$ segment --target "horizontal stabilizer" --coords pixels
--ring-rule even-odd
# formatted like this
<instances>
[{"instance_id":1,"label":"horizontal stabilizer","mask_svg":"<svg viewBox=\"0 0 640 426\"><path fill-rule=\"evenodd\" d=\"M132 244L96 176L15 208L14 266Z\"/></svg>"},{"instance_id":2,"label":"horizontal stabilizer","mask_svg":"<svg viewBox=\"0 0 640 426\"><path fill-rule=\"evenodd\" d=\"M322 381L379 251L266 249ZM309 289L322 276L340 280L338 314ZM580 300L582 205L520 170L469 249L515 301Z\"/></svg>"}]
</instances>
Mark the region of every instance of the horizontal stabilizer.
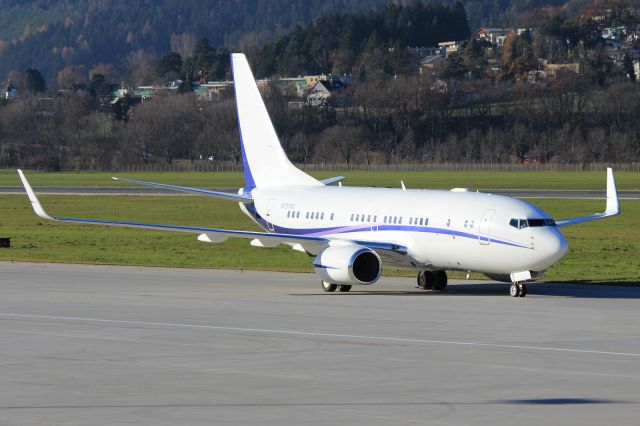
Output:
<instances>
[{"instance_id":1,"label":"horizontal stabilizer","mask_svg":"<svg viewBox=\"0 0 640 426\"><path fill-rule=\"evenodd\" d=\"M254 201L250 196L224 192L195 188L171 185L159 183L148 182L124 178L111 177L114 180L155 187L160 188L178 191L203 195L216 197L224 199L246 203L250 203Z\"/></svg>"},{"instance_id":2,"label":"horizontal stabilizer","mask_svg":"<svg viewBox=\"0 0 640 426\"><path fill-rule=\"evenodd\" d=\"M325 185L329 185L340 182L346 179L346 177L344 176L337 176L335 177L329 178L321 180L320 181L321 183Z\"/></svg>"}]
</instances>

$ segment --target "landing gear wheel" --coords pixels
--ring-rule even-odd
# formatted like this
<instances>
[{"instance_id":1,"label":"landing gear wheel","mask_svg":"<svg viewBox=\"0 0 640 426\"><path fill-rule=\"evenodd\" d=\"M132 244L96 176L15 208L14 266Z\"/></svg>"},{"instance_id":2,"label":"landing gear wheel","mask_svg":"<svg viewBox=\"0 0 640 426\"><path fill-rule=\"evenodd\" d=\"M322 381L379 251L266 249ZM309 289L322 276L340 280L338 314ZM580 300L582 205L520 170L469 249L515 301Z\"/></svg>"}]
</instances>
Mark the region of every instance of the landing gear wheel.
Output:
<instances>
[{"instance_id":1,"label":"landing gear wheel","mask_svg":"<svg viewBox=\"0 0 640 426\"><path fill-rule=\"evenodd\" d=\"M340 292L349 292L351 290L352 286L350 285L339 285L338 289L339 289Z\"/></svg>"},{"instance_id":2,"label":"landing gear wheel","mask_svg":"<svg viewBox=\"0 0 640 426\"><path fill-rule=\"evenodd\" d=\"M425 290L432 289L434 280L433 273L429 271L420 271L417 278L417 286Z\"/></svg>"},{"instance_id":3,"label":"landing gear wheel","mask_svg":"<svg viewBox=\"0 0 640 426\"><path fill-rule=\"evenodd\" d=\"M520 284L516 283L513 283L510 288L510 295L513 297L520 297L521 289Z\"/></svg>"},{"instance_id":4,"label":"landing gear wheel","mask_svg":"<svg viewBox=\"0 0 640 426\"><path fill-rule=\"evenodd\" d=\"M527 288L525 284L523 283L524 284L520 284L520 292L519 297L525 297L527 294Z\"/></svg>"},{"instance_id":5,"label":"landing gear wheel","mask_svg":"<svg viewBox=\"0 0 640 426\"><path fill-rule=\"evenodd\" d=\"M438 291L444 290L447 286L448 279L445 271L434 271L436 272L432 272L433 278L433 289L436 290L440 290Z\"/></svg>"},{"instance_id":6,"label":"landing gear wheel","mask_svg":"<svg viewBox=\"0 0 640 426\"><path fill-rule=\"evenodd\" d=\"M335 292L336 288L337 290L337 286L336 284L332 284L324 281L322 281L322 285L323 291L328 292Z\"/></svg>"}]
</instances>

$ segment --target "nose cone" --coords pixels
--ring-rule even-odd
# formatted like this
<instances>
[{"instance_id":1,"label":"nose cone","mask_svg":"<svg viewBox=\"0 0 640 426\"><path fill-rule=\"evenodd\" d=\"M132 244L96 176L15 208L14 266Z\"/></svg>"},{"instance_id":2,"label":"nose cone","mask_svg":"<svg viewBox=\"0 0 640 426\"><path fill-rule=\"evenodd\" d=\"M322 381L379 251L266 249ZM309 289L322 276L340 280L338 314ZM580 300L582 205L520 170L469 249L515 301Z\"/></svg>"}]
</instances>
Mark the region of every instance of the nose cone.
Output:
<instances>
[{"instance_id":1,"label":"nose cone","mask_svg":"<svg viewBox=\"0 0 640 426\"><path fill-rule=\"evenodd\" d=\"M545 270L560 260L568 251L568 244L566 239L562 233L558 228L547 228L542 236L541 234L535 250L538 252L538 261L536 266L537 270Z\"/></svg>"}]
</instances>

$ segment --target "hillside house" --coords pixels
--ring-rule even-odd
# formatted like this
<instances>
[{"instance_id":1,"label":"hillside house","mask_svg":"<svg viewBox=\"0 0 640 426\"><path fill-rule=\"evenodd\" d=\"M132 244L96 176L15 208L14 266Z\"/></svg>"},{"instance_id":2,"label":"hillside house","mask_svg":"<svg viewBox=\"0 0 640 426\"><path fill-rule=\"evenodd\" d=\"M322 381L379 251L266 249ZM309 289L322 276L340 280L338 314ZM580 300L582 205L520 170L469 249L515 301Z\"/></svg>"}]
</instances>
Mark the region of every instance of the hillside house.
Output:
<instances>
[{"instance_id":1,"label":"hillside house","mask_svg":"<svg viewBox=\"0 0 640 426\"><path fill-rule=\"evenodd\" d=\"M311 88L307 93L306 98L307 104L313 107L321 107L326 105L332 94L333 89L331 83L327 81L323 80L318 80Z\"/></svg>"},{"instance_id":2,"label":"hillside house","mask_svg":"<svg viewBox=\"0 0 640 426\"><path fill-rule=\"evenodd\" d=\"M478 40L482 40L490 42L494 46L502 47L506 36L513 30L508 28L479 28L475 33L475 38Z\"/></svg>"},{"instance_id":3,"label":"hillside house","mask_svg":"<svg viewBox=\"0 0 640 426\"><path fill-rule=\"evenodd\" d=\"M4 95L5 99L9 99L17 97L17 88L10 82L9 82L6 87Z\"/></svg>"},{"instance_id":4,"label":"hillside house","mask_svg":"<svg viewBox=\"0 0 640 426\"><path fill-rule=\"evenodd\" d=\"M457 53L459 51L460 47L460 41L448 41L444 42L438 43L439 48L444 50L445 54L443 55L446 57L453 53Z\"/></svg>"}]
</instances>

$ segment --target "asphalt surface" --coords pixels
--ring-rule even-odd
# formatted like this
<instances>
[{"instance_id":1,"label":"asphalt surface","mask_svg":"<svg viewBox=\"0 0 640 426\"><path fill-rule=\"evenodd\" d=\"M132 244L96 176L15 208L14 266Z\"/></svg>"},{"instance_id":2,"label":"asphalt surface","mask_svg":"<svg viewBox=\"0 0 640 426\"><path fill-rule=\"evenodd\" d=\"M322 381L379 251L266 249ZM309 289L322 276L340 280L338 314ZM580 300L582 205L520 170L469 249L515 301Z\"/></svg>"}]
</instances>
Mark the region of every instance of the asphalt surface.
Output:
<instances>
[{"instance_id":1,"label":"asphalt surface","mask_svg":"<svg viewBox=\"0 0 640 426\"><path fill-rule=\"evenodd\" d=\"M166 195L170 196L189 195L194 195L187 193L157 188L137 187L35 187L34 190L38 193L64 195ZM484 192L505 195L520 198L548 198L571 199L606 199L606 194L605 190L534 190L502 189L500 190L481 190ZM620 199L640 199L640 190L623 190L618 192ZM24 188L17 186L0 186L0 195L6 194L25 193ZM232 193L237 193L237 189L227 188L207 188L207 189Z\"/></svg>"},{"instance_id":2,"label":"asphalt surface","mask_svg":"<svg viewBox=\"0 0 640 426\"><path fill-rule=\"evenodd\" d=\"M413 278L387 278L372 287L360 287L349 293L322 293L315 275L278 273L16 263L0 262L0 425L317 425L324 424L383 425L409 424L448 425L638 425L640 409L640 329L638 325L640 288L565 284L531 284L526 299L510 298L505 284L453 282L443 294L416 290Z\"/></svg>"}]
</instances>

